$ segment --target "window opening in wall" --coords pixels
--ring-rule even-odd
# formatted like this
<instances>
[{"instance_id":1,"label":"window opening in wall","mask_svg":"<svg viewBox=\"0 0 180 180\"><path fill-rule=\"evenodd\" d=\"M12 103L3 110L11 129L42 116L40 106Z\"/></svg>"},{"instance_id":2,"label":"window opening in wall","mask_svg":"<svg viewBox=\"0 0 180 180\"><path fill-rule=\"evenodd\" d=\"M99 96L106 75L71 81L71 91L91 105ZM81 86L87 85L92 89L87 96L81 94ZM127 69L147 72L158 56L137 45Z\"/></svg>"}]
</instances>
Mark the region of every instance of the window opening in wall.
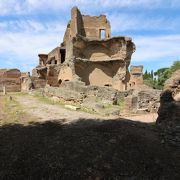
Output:
<instances>
[{"instance_id":1,"label":"window opening in wall","mask_svg":"<svg viewBox=\"0 0 180 180\"><path fill-rule=\"evenodd\" d=\"M61 62L62 64L65 60L66 50L64 49L60 49L61 58Z\"/></svg>"},{"instance_id":2,"label":"window opening in wall","mask_svg":"<svg viewBox=\"0 0 180 180\"><path fill-rule=\"evenodd\" d=\"M57 64L57 60L55 60L55 64Z\"/></svg>"},{"instance_id":3,"label":"window opening in wall","mask_svg":"<svg viewBox=\"0 0 180 180\"><path fill-rule=\"evenodd\" d=\"M100 39L105 39L106 38L106 34L105 29L100 29Z\"/></svg>"}]
</instances>

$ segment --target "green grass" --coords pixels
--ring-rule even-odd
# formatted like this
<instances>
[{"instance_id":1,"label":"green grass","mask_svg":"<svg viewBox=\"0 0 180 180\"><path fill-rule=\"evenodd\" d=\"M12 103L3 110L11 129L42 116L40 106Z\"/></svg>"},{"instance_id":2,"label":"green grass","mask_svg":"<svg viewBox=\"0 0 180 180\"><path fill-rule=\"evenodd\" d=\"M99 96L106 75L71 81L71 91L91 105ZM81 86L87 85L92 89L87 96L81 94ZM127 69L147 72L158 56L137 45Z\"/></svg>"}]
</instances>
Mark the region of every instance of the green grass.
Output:
<instances>
[{"instance_id":1,"label":"green grass","mask_svg":"<svg viewBox=\"0 0 180 180\"><path fill-rule=\"evenodd\" d=\"M66 104L65 101L64 101L61 99L60 98L58 102L57 102L52 99L52 98L45 96L44 97L41 93L37 92L33 94L34 97L40 101L47 104L54 105L60 105L61 106Z\"/></svg>"},{"instance_id":2,"label":"green grass","mask_svg":"<svg viewBox=\"0 0 180 180\"><path fill-rule=\"evenodd\" d=\"M120 112L124 110L124 98L120 98L117 100L117 104L120 108Z\"/></svg>"},{"instance_id":3,"label":"green grass","mask_svg":"<svg viewBox=\"0 0 180 180\"><path fill-rule=\"evenodd\" d=\"M14 124L20 124L27 125L30 123L28 122L32 122L36 121L35 117L32 116L28 114L24 110L23 106L17 101L16 97L19 96L24 96L28 94L26 93L8 93L8 95L4 96L0 96L0 106L1 110L0 113L2 113L2 117L0 114L0 127L1 125ZM12 99L9 98L12 97Z\"/></svg>"},{"instance_id":4,"label":"green grass","mask_svg":"<svg viewBox=\"0 0 180 180\"><path fill-rule=\"evenodd\" d=\"M3 115L2 119L0 119L0 125L11 124L19 123L23 123L24 124L25 122L25 118L26 114L23 110L21 106L16 100L14 96L12 96L12 100L10 100L9 96L2 96L1 99L1 103Z\"/></svg>"}]
</instances>

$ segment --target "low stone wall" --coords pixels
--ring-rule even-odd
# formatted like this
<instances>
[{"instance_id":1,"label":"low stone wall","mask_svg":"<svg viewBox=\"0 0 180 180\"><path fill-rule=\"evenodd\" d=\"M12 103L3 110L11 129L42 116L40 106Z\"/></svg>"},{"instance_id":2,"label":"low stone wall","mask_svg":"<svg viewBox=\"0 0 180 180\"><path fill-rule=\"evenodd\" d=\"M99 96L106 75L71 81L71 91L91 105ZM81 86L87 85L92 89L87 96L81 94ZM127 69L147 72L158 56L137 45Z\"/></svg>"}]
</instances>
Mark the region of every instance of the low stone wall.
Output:
<instances>
[{"instance_id":1,"label":"low stone wall","mask_svg":"<svg viewBox=\"0 0 180 180\"><path fill-rule=\"evenodd\" d=\"M104 107L113 107L122 111L119 114L144 113L152 113L157 112L157 111L159 107L159 99L161 91L159 90L155 90L151 89L147 90L139 90L141 91L134 90L124 91L122 92L109 87L87 86L86 87L84 83L77 81L71 81L67 82L63 82L60 87L56 87L46 86L43 91L44 95L50 97L56 97L65 101L71 101L75 103L78 103L85 107L87 107L96 111L99 111L99 109L104 109Z\"/></svg>"},{"instance_id":2,"label":"low stone wall","mask_svg":"<svg viewBox=\"0 0 180 180\"><path fill-rule=\"evenodd\" d=\"M21 91L26 92L30 91L28 90L43 88L46 86L46 80L38 78L39 77L35 77L25 76L27 77L22 77L21 80Z\"/></svg>"},{"instance_id":3,"label":"low stone wall","mask_svg":"<svg viewBox=\"0 0 180 180\"><path fill-rule=\"evenodd\" d=\"M105 101L110 104L117 104L118 99L124 98L124 97L129 95L132 94L132 91L127 91L121 92L116 90L112 88L107 87L89 86L85 86L84 83L76 81L73 81L69 82L63 82L60 87L56 87L46 86L44 89L44 94L48 96L55 96L61 98L62 98L67 101L73 101L82 102L87 98L95 98L98 102L98 100Z\"/></svg>"},{"instance_id":4,"label":"low stone wall","mask_svg":"<svg viewBox=\"0 0 180 180\"><path fill-rule=\"evenodd\" d=\"M56 87L46 86L43 91L44 96L52 97L54 99L64 100L64 101L76 103L82 106L83 107L90 109L93 111L100 113L104 115L119 115L121 109L120 105L124 103L124 97L128 96L132 94L132 91L129 91L121 92L109 87L88 86L85 86L85 84L81 82L77 81L71 81L67 82L63 82L60 87Z\"/></svg>"},{"instance_id":5,"label":"low stone wall","mask_svg":"<svg viewBox=\"0 0 180 180\"><path fill-rule=\"evenodd\" d=\"M147 108L148 111L151 112L157 112L158 109L160 105L160 95L162 91L160 90L151 89L149 90L139 91L137 97L138 95L138 109L142 109Z\"/></svg>"},{"instance_id":6,"label":"low stone wall","mask_svg":"<svg viewBox=\"0 0 180 180\"><path fill-rule=\"evenodd\" d=\"M125 97L124 104L124 112L125 114L134 113L140 114L147 113L155 113L157 112L160 105L160 95L162 91L160 90L149 89L145 90L135 90L131 96Z\"/></svg>"}]
</instances>

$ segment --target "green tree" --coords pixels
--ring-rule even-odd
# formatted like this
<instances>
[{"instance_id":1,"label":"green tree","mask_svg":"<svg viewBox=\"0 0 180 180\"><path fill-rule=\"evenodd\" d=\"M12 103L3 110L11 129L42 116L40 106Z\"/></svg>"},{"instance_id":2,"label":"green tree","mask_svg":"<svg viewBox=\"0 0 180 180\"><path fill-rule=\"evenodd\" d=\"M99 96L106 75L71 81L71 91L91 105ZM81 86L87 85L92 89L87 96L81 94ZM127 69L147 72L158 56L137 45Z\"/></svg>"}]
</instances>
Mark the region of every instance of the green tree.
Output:
<instances>
[{"instance_id":1,"label":"green tree","mask_svg":"<svg viewBox=\"0 0 180 180\"><path fill-rule=\"evenodd\" d=\"M154 78L154 74L152 69L151 71L151 78L153 81Z\"/></svg>"},{"instance_id":2,"label":"green tree","mask_svg":"<svg viewBox=\"0 0 180 180\"><path fill-rule=\"evenodd\" d=\"M173 65L171 67L172 72L174 72L179 69L180 69L180 61L174 61Z\"/></svg>"},{"instance_id":3,"label":"green tree","mask_svg":"<svg viewBox=\"0 0 180 180\"><path fill-rule=\"evenodd\" d=\"M143 75L143 79L146 80L148 75L147 69Z\"/></svg>"},{"instance_id":4,"label":"green tree","mask_svg":"<svg viewBox=\"0 0 180 180\"><path fill-rule=\"evenodd\" d=\"M172 73L171 69L169 68L160 68L162 69L158 69L154 74L157 78L157 82L156 80L155 85L158 89L162 89L164 85L164 83L169 77L170 79L170 77Z\"/></svg>"},{"instance_id":5,"label":"green tree","mask_svg":"<svg viewBox=\"0 0 180 180\"><path fill-rule=\"evenodd\" d=\"M152 69L151 72L148 72L147 69L143 75L144 83L147 85L152 87L156 89L162 89L166 80L170 78L173 73L174 72L179 69L180 69L180 61L174 61L172 65L172 66L164 68L161 68L159 69L155 72L154 73Z\"/></svg>"}]
</instances>

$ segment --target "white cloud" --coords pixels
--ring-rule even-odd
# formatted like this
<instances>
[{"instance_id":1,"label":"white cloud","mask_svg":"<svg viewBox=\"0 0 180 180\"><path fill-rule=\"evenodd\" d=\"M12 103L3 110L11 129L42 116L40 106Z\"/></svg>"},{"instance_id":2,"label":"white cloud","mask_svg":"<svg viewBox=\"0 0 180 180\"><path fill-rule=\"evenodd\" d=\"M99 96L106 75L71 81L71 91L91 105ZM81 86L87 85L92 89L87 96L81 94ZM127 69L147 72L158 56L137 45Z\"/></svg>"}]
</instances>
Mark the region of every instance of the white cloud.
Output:
<instances>
[{"instance_id":1,"label":"white cloud","mask_svg":"<svg viewBox=\"0 0 180 180\"><path fill-rule=\"evenodd\" d=\"M119 8L132 8L130 9L137 8L143 8L154 9L168 7L177 8L175 7L179 6L178 0L165 0L167 1L161 0L112 0L114 1L108 0L73 0L75 1L69 0L62 1L58 0L8 0L1 0L0 3L0 15L13 14L28 14L36 12L37 14L43 12L55 11L55 10L59 11L60 10L66 10L70 8L75 5L87 10L88 12L91 7L92 10L101 7L102 10L108 9Z\"/></svg>"},{"instance_id":2,"label":"white cloud","mask_svg":"<svg viewBox=\"0 0 180 180\"><path fill-rule=\"evenodd\" d=\"M34 66L38 63L37 59L38 59L37 55L40 53L47 53L55 47L59 45L61 41L62 37L60 37L58 33L53 34L49 33L39 34L38 35L26 33L7 33L2 36L0 36L0 55L2 54L10 60L7 60L16 66L18 63L22 65L22 70L26 64L34 64ZM0 64L3 65L3 63Z\"/></svg>"},{"instance_id":3,"label":"white cloud","mask_svg":"<svg viewBox=\"0 0 180 180\"><path fill-rule=\"evenodd\" d=\"M108 16L108 17L111 23L112 32L123 32L128 30L132 31L137 30L157 30L155 31L162 30L176 30L180 28L180 23L179 25L180 18L171 18L167 19L166 17L149 17L148 15L144 14L136 14L130 13L126 14L122 13L115 13Z\"/></svg>"},{"instance_id":4,"label":"white cloud","mask_svg":"<svg viewBox=\"0 0 180 180\"><path fill-rule=\"evenodd\" d=\"M25 70L29 70L36 66L38 62L38 56L36 56L40 53L47 53L60 44L62 41L65 29L65 28L64 24L61 24L57 21L47 24L43 24L37 21L34 21L28 20L26 21L12 21L5 23L3 23L3 27L5 28L0 31L0 66L4 67L5 65L8 66L12 66L14 63L14 67L18 65L21 69ZM15 31L14 32L6 31L6 28L13 30L10 28L14 26ZM5 58L6 62L3 62ZM28 66L31 65L30 67Z\"/></svg>"},{"instance_id":5,"label":"white cloud","mask_svg":"<svg viewBox=\"0 0 180 180\"><path fill-rule=\"evenodd\" d=\"M134 43L135 41L136 47L136 51L133 56L133 62L149 62L159 60L167 60L172 61L180 58L180 49L179 51L180 43L180 34L176 35L159 36L151 37L141 36L133 38Z\"/></svg>"},{"instance_id":6,"label":"white cloud","mask_svg":"<svg viewBox=\"0 0 180 180\"><path fill-rule=\"evenodd\" d=\"M8 1L4 0L1 0L0 3L0 15L4 15L7 14L12 13L12 9L16 14L19 8L19 3L15 0L6 0Z\"/></svg>"},{"instance_id":7,"label":"white cloud","mask_svg":"<svg viewBox=\"0 0 180 180\"><path fill-rule=\"evenodd\" d=\"M64 33L66 27L65 23L64 23L60 21L56 20L49 22L42 22L34 20L28 20L30 19L25 20L21 20L21 19L19 20L13 20L0 22L0 32L4 31L15 32L27 32L32 33L49 32L49 31L53 33L60 32Z\"/></svg>"}]
</instances>

